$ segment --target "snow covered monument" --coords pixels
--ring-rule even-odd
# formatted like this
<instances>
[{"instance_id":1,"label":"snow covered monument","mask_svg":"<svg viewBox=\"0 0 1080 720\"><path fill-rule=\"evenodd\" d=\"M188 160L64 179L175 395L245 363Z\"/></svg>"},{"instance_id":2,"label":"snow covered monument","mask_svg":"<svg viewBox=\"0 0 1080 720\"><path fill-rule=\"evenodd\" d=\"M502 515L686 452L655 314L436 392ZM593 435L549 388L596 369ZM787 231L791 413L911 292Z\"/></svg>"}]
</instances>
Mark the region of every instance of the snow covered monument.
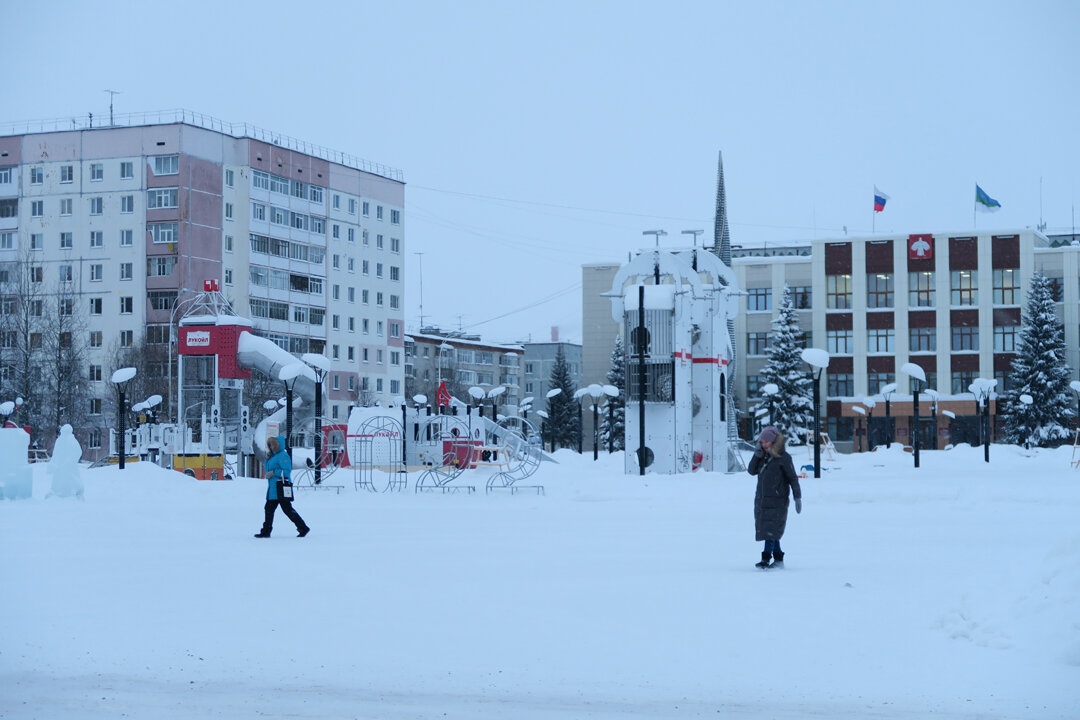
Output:
<instances>
[{"instance_id":1,"label":"snow covered monument","mask_svg":"<svg viewBox=\"0 0 1080 720\"><path fill-rule=\"evenodd\" d=\"M728 472L742 469L742 463L736 451L737 423L730 390L736 360L733 332L740 294L733 271L723 257L730 257L721 157L717 199L716 248L642 250L616 273L610 293L613 319L621 325L627 356L625 435L626 439L625 472L681 473L699 469Z\"/></svg>"}]
</instances>

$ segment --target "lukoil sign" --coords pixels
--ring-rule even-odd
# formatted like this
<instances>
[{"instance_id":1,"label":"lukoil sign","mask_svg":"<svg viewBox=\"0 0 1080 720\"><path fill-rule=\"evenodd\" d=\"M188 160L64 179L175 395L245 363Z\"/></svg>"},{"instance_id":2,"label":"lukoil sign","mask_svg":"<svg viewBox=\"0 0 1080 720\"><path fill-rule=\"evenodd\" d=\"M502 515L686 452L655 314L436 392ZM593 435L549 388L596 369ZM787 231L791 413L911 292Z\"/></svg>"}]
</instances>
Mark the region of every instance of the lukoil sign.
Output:
<instances>
[{"instance_id":1,"label":"lukoil sign","mask_svg":"<svg viewBox=\"0 0 1080 720\"><path fill-rule=\"evenodd\" d=\"M189 347L209 347L210 343L210 333L207 331L189 331L186 336L186 345Z\"/></svg>"}]
</instances>

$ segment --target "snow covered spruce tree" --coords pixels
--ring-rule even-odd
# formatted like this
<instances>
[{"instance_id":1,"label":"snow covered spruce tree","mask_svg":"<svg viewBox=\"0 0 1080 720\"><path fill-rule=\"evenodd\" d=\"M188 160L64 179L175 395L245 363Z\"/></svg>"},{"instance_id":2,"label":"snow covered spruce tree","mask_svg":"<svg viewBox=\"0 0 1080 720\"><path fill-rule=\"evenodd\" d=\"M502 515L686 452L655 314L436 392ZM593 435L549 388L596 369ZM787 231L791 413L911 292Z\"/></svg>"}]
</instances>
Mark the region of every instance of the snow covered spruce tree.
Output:
<instances>
[{"instance_id":1,"label":"snow covered spruce tree","mask_svg":"<svg viewBox=\"0 0 1080 720\"><path fill-rule=\"evenodd\" d=\"M619 389L618 397L607 397L607 407L603 412L603 418L600 428L600 443L603 448L611 447L615 451L623 450L625 446L625 422L626 358L621 336L616 336L616 343L611 355L611 365L606 377L607 383Z\"/></svg>"},{"instance_id":2,"label":"snow covered spruce tree","mask_svg":"<svg viewBox=\"0 0 1080 720\"><path fill-rule=\"evenodd\" d=\"M1015 358L1010 376L1010 389L1003 395L999 412L1004 418L1005 440L1010 443L1042 447L1054 447L1072 435L1067 426L1074 415L1069 379L1072 372L1066 363L1063 325L1058 318L1049 280L1037 270L1032 278ZM1021 402L1020 395L1031 396L1031 404Z\"/></svg>"},{"instance_id":3,"label":"snow covered spruce tree","mask_svg":"<svg viewBox=\"0 0 1080 720\"><path fill-rule=\"evenodd\" d=\"M785 285L777 317L772 320L773 329L765 352L769 362L759 374L762 384L773 383L779 388L779 392L764 397L762 406L768 409L772 425L776 426L792 444L801 444L813 422L812 409L812 383L800 354L803 346L804 335L799 326L798 316L789 287Z\"/></svg>"},{"instance_id":4,"label":"snow covered spruce tree","mask_svg":"<svg viewBox=\"0 0 1080 720\"><path fill-rule=\"evenodd\" d=\"M563 349L560 345L558 349L549 384L550 390L561 389L561 393L547 399L547 423L549 436L558 448L576 448L578 439L578 405L573 396L577 389L573 383Z\"/></svg>"}]
</instances>

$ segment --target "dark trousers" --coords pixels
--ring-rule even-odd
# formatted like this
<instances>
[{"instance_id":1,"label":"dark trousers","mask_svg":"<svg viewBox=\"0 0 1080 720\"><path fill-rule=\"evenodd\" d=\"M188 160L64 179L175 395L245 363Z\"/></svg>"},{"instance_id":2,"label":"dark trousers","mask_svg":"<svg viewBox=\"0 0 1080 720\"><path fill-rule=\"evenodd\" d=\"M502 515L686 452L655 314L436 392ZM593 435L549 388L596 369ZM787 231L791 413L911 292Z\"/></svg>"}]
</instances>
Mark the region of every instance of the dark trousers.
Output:
<instances>
[{"instance_id":1,"label":"dark trousers","mask_svg":"<svg viewBox=\"0 0 1080 720\"><path fill-rule=\"evenodd\" d=\"M272 529L274 515L277 508L280 505L284 513L296 526L297 530L303 530L307 526L292 505L292 501L288 500L269 500L268 498L264 507L265 517L262 532L268 535Z\"/></svg>"}]
</instances>

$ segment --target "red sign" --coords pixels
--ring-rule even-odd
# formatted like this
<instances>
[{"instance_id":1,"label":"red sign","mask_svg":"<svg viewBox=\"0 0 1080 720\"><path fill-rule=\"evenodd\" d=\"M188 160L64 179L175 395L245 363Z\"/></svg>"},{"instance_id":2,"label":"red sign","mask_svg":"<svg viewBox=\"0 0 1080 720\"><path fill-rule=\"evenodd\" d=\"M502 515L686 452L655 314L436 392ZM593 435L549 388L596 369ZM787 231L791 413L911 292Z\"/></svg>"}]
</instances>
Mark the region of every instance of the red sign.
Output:
<instances>
[{"instance_id":1,"label":"red sign","mask_svg":"<svg viewBox=\"0 0 1080 720\"><path fill-rule=\"evenodd\" d=\"M437 406L448 406L451 401L451 396L447 389L444 380L440 384L437 395Z\"/></svg>"},{"instance_id":2,"label":"red sign","mask_svg":"<svg viewBox=\"0 0 1080 720\"><path fill-rule=\"evenodd\" d=\"M933 235L929 234L913 234L909 236L908 243L909 259L933 259Z\"/></svg>"}]
</instances>

